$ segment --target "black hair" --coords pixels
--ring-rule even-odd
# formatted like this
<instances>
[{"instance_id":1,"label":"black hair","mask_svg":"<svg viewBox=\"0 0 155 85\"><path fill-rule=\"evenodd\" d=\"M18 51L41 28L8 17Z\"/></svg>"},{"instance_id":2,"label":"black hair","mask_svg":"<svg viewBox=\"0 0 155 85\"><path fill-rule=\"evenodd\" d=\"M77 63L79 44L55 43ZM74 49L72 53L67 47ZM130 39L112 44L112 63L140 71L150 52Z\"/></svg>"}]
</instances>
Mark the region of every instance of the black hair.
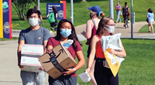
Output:
<instances>
[{"instance_id":1,"label":"black hair","mask_svg":"<svg viewBox=\"0 0 155 85\"><path fill-rule=\"evenodd\" d=\"M37 13L39 18L40 18L41 12L39 10L32 8L33 9L29 9L26 15L27 16L27 20L33 13Z\"/></svg>"},{"instance_id":2,"label":"black hair","mask_svg":"<svg viewBox=\"0 0 155 85\"><path fill-rule=\"evenodd\" d=\"M56 7L54 5L52 8L54 13L55 12L56 14L57 10Z\"/></svg>"},{"instance_id":3,"label":"black hair","mask_svg":"<svg viewBox=\"0 0 155 85\"><path fill-rule=\"evenodd\" d=\"M60 30L63 23L66 22L70 23L72 28L72 30L71 35L67 38L70 39L74 40L73 44L72 45L75 51L76 51L77 47L75 40L76 41L78 41L80 43L77 37L75 29L71 21L67 19L63 19L59 21L61 22L58 23L57 30L57 35L55 37L56 40L60 40L61 38Z\"/></svg>"},{"instance_id":4,"label":"black hair","mask_svg":"<svg viewBox=\"0 0 155 85\"><path fill-rule=\"evenodd\" d=\"M150 8L149 7L148 12L153 13L152 9Z\"/></svg>"},{"instance_id":5,"label":"black hair","mask_svg":"<svg viewBox=\"0 0 155 85\"><path fill-rule=\"evenodd\" d=\"M125 2L125 5L127 5L127 2Z\"/></svg>"},{"instance_id":6,"label":"black hair","mask_svg":"<svg viewBox=\"0 0 155 85\"><path fill-rule=\"evenodd\" d=\"M34 9L38 9L38 6L34 6Z\"/></svg>"}]
</instances>

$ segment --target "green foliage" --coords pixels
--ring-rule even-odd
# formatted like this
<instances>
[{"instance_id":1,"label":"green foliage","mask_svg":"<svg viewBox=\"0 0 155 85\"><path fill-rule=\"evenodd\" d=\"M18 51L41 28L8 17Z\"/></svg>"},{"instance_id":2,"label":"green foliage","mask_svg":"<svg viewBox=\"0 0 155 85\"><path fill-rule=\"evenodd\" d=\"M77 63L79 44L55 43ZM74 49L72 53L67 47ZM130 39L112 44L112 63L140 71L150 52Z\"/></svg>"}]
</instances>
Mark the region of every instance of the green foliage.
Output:
<instances>
[{"instance_id":1,"label":"green foliage","mask_svg":"<svg viewBox=\"0 0 155 85\"><path fill-rule=\"evenodd\" d=\"M34 3L37 1L35 0L12 0L12 5L16 12L19 18L19 19L24 20L25 20L26 13L28 9L29 9L33 2Z\"/></svg>"}]
</instances>

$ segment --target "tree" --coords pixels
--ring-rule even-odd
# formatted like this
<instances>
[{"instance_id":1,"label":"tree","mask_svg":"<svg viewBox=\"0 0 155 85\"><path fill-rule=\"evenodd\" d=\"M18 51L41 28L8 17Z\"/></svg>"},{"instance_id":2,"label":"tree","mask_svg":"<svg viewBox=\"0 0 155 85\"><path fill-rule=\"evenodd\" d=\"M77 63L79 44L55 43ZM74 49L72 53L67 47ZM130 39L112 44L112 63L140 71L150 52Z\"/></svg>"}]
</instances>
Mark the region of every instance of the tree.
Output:
<instances>
[{"instance_id":1,"label":"tree","mask_svg":"<svg viewBox=\"0 0 155 85\"><path fill-rule=\"evenodd\" d=\"M21 20L25 20L26 18L26 14L28 10L32 4L32 3L36 3L38 1L36 0L12 0L12 5L15 10L16 11L18 16Z\"/></svg>"}]
</instances>

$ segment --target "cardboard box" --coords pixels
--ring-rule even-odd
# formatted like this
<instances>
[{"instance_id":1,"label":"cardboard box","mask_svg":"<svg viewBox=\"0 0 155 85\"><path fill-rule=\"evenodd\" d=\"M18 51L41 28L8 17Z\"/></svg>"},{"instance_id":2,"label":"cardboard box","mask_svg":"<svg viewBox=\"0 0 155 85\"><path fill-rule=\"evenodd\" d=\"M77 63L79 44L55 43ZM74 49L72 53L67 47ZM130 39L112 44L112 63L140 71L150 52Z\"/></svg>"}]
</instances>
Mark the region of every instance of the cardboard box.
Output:
<instances>
[{"instance_id":1,"label":"cardboard box","mask_svg":"<svg viewBox=\"0 0 155 85\"><path fill-rule=\"evenodd\" d=\"M62 72L66 70L65 69L75 66L77 64L73 57L71 55L69 51L64 48L60 43L59 46L58 44L55 48L54 46L52 53L48 54L49 53L46 53L43 55L39 57L39 60L41 64L48 74L54 79L55 79L62 75L61 71Z\"/></svg>"},{"instance_id":2,"label":"cardboard box","mask_svg":"<svg viewBox=\"0 0 155 85\"><path fill-rule=\"evenodd\" d=\"M36 45L24 44L23 46L22 44L21 55L21 61L20 65L21 65L25 68L21 68L21 70L25 71L34 72L38 72L42 71L38 69L42 67L39 61L38 62L38 57L39 57L44 54L42 53L44 52L43 49L43 45Z\"/></svg>"},{"instance_id":3,"label":"cardboard box","mask_svg":"<svg viewBox=\"0 0 155 85\"><path fill-rule=\"evenodd\" d=\"M22 56L21 59L21 65L25 67L20 70L26 71L35 72L39 72L42 71L38 69L41 68L42 68L42 67L39 61L38 62L38 57L32 57L26 56Z\"/></svg>"}]
</instances>

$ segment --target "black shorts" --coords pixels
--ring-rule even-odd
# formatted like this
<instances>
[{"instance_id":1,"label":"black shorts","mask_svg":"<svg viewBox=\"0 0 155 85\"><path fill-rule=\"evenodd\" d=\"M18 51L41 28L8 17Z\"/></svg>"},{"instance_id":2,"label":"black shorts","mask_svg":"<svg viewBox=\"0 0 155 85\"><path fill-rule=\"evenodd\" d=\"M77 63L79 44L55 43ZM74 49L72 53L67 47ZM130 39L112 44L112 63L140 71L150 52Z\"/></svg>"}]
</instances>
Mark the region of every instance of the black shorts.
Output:
<instances>
[{"instance_id":1,"label":"black shorts","mask_svg":"<svg viewBox=\"0 0 155 85\"><path fill-rule=\"evenodd\" d=\"M57 26L57 22L53 22L55 23L50 23L51 28L52 27L56 27Z\"/></svg>"},{"instance_id":2,"label":"black shorts","mask_svg":"<svg viewBox=\"0 0 155 85\"><path fill-rule=\"evenodd\" d=\"M90 44L87 51L87 57L88 59L91 51L91 49ZM95 56L94 61L96 58L96 53Z\"/></svg>"},{"instance_id":3,"label":"black shorts","mask_svg":"<svg viewBox=\"0 0 155 85\"><path fill-rule=\"evenodd\" d=\"M98 85L119 85L119 82L118 75L117 73L116 77L114 77L110 69L103 66L103 60L97 59L96 58L95 70L94 74L97 84Z\"/></svg>"}]
</instances>

